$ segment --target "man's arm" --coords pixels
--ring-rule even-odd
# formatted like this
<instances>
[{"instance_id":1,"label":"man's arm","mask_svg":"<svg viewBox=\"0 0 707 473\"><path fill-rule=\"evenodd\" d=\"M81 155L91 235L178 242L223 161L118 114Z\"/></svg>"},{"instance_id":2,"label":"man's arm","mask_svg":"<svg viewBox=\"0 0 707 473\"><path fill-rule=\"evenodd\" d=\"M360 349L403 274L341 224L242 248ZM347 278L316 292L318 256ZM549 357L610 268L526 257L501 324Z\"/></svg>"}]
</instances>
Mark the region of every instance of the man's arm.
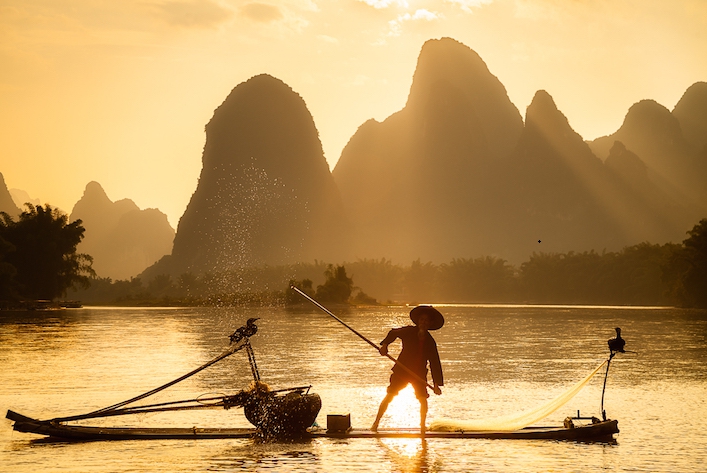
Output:
<instances>
[{"instance_id":1,"label":"man's arm","mask_svg":"<svg viewBox=\"0 0 707 473\"><path fill-rule=\"evenodd\" d=\"M379 351L381 355L386 356L388 353L388 345L394 341L399 337L398 333L398 329L391 329L386 336L382 342L381 340Z\"/></svg>"}]
</instances>

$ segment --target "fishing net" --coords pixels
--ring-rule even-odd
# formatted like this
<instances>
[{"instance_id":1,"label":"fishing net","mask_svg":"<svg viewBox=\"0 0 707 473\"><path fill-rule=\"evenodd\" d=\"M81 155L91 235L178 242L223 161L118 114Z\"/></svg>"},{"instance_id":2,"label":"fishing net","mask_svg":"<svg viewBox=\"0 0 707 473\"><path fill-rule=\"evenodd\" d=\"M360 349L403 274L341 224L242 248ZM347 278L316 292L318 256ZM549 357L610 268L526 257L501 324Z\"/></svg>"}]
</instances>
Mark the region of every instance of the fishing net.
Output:
<instances>
[{"instance_id":1,"label":"fishing net","mask_svg":"<svg viewBox=\"0 0 707 473\"><path fill-rule=\"evenodd\" d=\"M434 420L429 426L429 430L434 431L444 431L448 432L461 431L513 431L521 429L530 425L546 417L554 412L565 404L581 390L606 363L605 360L586 377L552 400L545 404L533 409L500 417L465 421L442 418Z\"/></svg>"}]
</instances>

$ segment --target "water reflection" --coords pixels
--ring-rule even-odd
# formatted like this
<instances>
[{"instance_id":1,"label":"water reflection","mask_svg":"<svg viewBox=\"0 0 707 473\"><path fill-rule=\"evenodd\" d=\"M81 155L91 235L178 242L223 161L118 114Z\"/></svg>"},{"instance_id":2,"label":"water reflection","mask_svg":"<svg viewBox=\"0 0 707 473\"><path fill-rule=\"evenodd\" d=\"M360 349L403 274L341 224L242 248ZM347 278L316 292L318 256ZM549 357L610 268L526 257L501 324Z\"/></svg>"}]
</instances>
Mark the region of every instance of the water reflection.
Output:
<instances>
[{"instance_id":1,"label":"water reflection","mask_svg":"<svg viewBox=\"0 0 707 473\"><path fill-rule=\"evenodd\" d=\"M321 462L313 446L314 441L288 443L278 442L262 442L251 440L241 442L237 445L221 452L215 457L211 459L212 465L208 470L221 471L301 471L315 467Z\"/></svg>"},{"instance_id":2,"label":"water reflection","mask_svg":"<svg viewBox=\"0 0 707 473\"><path fill-rule=\"evenodd\" d=\"M424 438L420 439L377 439L379 447L384 451L391 464L394 468L391 470L405 473L431 473L441 471L441 461L437 458L430 459L427 440Z\"/></svg>"}]
</instances>

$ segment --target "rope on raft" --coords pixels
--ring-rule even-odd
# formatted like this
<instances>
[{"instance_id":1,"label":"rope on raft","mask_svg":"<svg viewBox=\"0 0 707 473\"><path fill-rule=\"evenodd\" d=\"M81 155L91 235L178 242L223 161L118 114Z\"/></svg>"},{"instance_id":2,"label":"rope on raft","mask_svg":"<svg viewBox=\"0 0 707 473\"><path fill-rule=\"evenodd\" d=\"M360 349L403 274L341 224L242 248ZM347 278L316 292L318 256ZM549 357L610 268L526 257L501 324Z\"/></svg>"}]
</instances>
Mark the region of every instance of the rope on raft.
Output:
<instances>
[{"instance_id":1,"label":"rope on raft","mask_svg":"<svg viewBox=\"0 0 707 473\"><path fill-rule=\"evenodd\" d=\"M242 344L233 346L227 349L218 356L203 365L176 379L154 389L135 397L95 411L84 414L50 419L51 422L62 422L118 415L122 415L143 412L154 412L168 410L177 410L212 407L212 405L204 406L193 406L177 408L159 408L151 409L152 407L170 404L175 404L193 402L198 402L193 400L170 403L157 404L153 405L122 409L119 409L130 404L146 398L166 389L190 377L240 350L249 346L248 340Z\"/></svg>"},{"instance_id":2,"label":"rope on raft","mask_svg":"<svg viewBox=\"0 0 707 473\"><path fill-rule=\"evenodd\" d=\"M280 393L287 392L299 392L308 391L312 385L292 388L288 388L277 390L273 390L258 388L257 390L252 387L250 389L242 390L233 395L222 395L210 397L205 397L201 396L194 399L166 402L141 406L117 408L109 411L104 411L85 414L52 419L48 422L65 422L95 418L161 412L185 410L210 409L218 408L229 409L233 407L242 407L248 400L254 396L273 396Z\"/></svg>"},{"instance_id":3,"label":"rope on raft","mask_svg":"<svg viewBox=\"0 0 707 473\"><path fill-rule=\"evenodd\" d=\"M429 426L430 431L452 432L459 431L515 431L535 423L551 414L564 405L582 389L601 369L609 360L605 360L586 377L549 402L536 408L509 415L493 418L464 421L444 418L436 419Z\"/></svg>"}]
</instances>

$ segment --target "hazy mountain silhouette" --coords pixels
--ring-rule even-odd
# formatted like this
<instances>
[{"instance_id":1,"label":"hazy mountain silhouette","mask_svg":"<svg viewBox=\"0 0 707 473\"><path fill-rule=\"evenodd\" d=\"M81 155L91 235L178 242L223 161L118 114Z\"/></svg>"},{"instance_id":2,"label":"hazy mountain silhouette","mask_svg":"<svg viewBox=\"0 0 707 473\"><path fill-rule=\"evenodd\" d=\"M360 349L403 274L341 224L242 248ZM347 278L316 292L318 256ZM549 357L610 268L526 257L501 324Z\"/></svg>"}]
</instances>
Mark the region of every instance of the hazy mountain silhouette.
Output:
<instances>
[{"instance_id":1,"label":"hazy mountain silhouette","mask_svg":"<svg viewBox=\"0 0 707 473\"><path fill-rule=\"evenodd\" d=\"M592 149L600 158L605 159L616 141L620 141L626 148L639 156L647 164L650 177L662 191L677 202L683 202L694 209L696 215L707 210L707 177L706 156L700 156L697 145L700 144L698 131L691 137L695 144L688 142L683 133L680 121L665 107L652 100L643 100L630 107L622 125L616 132L608 136L598 138L589 143ZM697 94L686 94L676 108L690 130L700 130L700 114L694 107L699 104L699 100L690 100L690 95L701 95L697 89Z\"/></svg>"},{"instance_id":2,"label":"hazy mountain silhouette","mask_svg":"<svg viewBox=\"0 0 707 473\"><path fill-rule=\"evenodd\" d=\"M171 251L174 235L174 231L170 225L165 214L156 209L140 209L132 200L124 199L112 203L98 182L89 182L86 187L83 196L75 205L70 216L70 221L81 219L85 228L84 239L77 248L80 252L89 254L94 258L93 267L99 277L110 277L114 279L127 279L136 275Z\"/></svg>"},{"instance_id":3,"label":"hazy mountain silhouette","mask_svg":"<svg viewBox=\"0 0 707 473\"><path fill-rule=\"evenodd\" d=\"M15 188L11 188L9 191L16 206L20 208L20 209L24 209L24 204L29 202L36 206L41 204L41 200L37 198L32 199L28 192L20 189Z\"/></svg>"},{"instance_id":4,"label":"hazy mountain silhouette","mask_svg":"<svg viewBox=\"0 0 707 473\"><path fill-rule=\"evenodd\" d=\"M691 147L693 154L693 168L690 172L692 179L692 183L695 187L693 192L702 217L707 213L707 82L697 82L688 88L681 99L676 105L672 113L679 121L685 139Z\"/></svg>"},{"instance_id":5,"label":"hazy mountain silhouette","mask_svg":"<svg viewBox=\"0 0 707 473\"><path fill-rule=\"evenodd\" d=\"M615 201L607 196L608 176L601 160L595 156L580 135L572 129L566 117L558 110L552 97L545 90L539 90L526 110L525 127L516 147L506 166L508 180L498 191L499 195L508 195L508 213L512 218L507 232L513 239L504 238L507 248L503 253L512 259L526 256L533 251L556 251L583 250L617 245L616 238L620 232L601 201L605 198Z\"/></svg>"},{"instance_id":6,"label":"hazy mountain silhouette","mask_svg":"<svg viewBox=\"0 0 707 473\"><path fill-rule=\"evenodd\" d=\"M697 82L688 88L673 110L672 114L678 119L684 136L687 142L692 146L694 151L700 154L703 164L707 159L707 82Z\"/></svg>"},{"instance_id":7,"label":"hazy mountain silhouette","mask_svg":"<svg viewBox=\"0 0 707 473\"><path fill-rule=\"evenodd\" d=\"M503 86L474 51L451 38L427 41L421 50L406 107L380 123L371 119L360 127L344 149L333 173L348 213L356 230L356 255L391 258L401 261L419 258L440 261L455 257L474 255L493 249L497 233L490 229L505 218L497 212L493 198L494 190L503 177L498 174L498 165L513 149L523 128L522 119L516 107L511 103Z\"/></svg>"},{"instance_id":8,"label":"hazy mountain silhouette","mask_svg":"<svg viewBox=\"0 0 707 473\"><path fill-rule=\"evenodd\" d=\"M525 125L503 87L475 52L454 40L445 38L426 42L421 51L406 107L380 123L372 119L362 125L347 144L333 173L356 231L357 257L385 257L404 262L419 258L442 263L456 257L495 255L516 262L524 261L532 251L557 252L597 249L617 250L640 241L679 241L695 218L696 161L692 146L683 138L677 118L654 101L644 101L631 108L622 129L589 145L572 128L547 91L538 91L527 110ZM697 131L693 135L699 139L704 110L702 89L697 87L685 96L677 113Z\"/></svg>"},{"instance_id":9,"label":"hazy mountain silhouette","mask_svg":"<svg viewBox=\"0 0 707 473\"><path fill-rule=\"evenodd\" d=\"M614 250L646 240L658 243L681 240L707 204L699 198L704 191L705 137L705 87L699 83L688 89L673 113L649 99L632 106L618 132L588 143L575 131L547 92L538 91L526 111L525 123L500 82L474 50L450 38L427 41L421 49L406 106L383 121L370 120L362 124L345 147L333 173L329 172L315 125L303 99L281 81L268 75L259 75L235 87L207 124L201 178L178 227L172 253L143 273L147 279L158 274L222 272L237 268L316 260L341 261L351 258L388 258L404 263L418 259L447 263L450 259L491 255L519 263L535 251L552 252Z\"/></svg>"},{"instance_id":10,"label":"hazy mountain silhouette","mask_svg":"<svg viewBox=\"0 0 707 473\"><path fill-rule=\"evenodd\" d=\"M339 195L325 159L316 127L303 99L283 82L271 76L263 74L254 77L234 88L207 125L202 170L198 185L179 223L172 253L146 274L216 271L220 272L240 267L280 264L318 259L339 261L346 256L347 227Z\"/></svg>"},{"instance_id":11,"label":"hazy mountain silhouette","mask_svg":"<svg viewBox=\"0 0 707 473\"><path fill-rule=\"evenodd\" d=\"M0 172L0 212L5 212L14 218L16 218L21 213L21 209L16 205L8 189L3 176Z\"/></svg>"},{"instance_id":12,"label":"hazy mountain silhouette","mask_svg":"<svg viewBox=\"0 0 707 473\"><path fill-rule=\"evenodd\" d=\"M595 156L585 141L571 127L567 119L557 108L549 93L538 91L527 111L525 128L508 166L509 174L514 176L505 190L513 202L510 207L521 212L509 212L515 216L512 232L524 235L523 239L508 243L512 260L515 252L524 259L530 250L560 252L596 249L619 250L624 246L647 240L660 242L675 238L681 238L690 220L686 218L686 210L663 192L650 180L646 164L620 142L615 142L605 163ZM537 235L543 245L528 244L532 234Z\"/></svg>"}]
</instances>

